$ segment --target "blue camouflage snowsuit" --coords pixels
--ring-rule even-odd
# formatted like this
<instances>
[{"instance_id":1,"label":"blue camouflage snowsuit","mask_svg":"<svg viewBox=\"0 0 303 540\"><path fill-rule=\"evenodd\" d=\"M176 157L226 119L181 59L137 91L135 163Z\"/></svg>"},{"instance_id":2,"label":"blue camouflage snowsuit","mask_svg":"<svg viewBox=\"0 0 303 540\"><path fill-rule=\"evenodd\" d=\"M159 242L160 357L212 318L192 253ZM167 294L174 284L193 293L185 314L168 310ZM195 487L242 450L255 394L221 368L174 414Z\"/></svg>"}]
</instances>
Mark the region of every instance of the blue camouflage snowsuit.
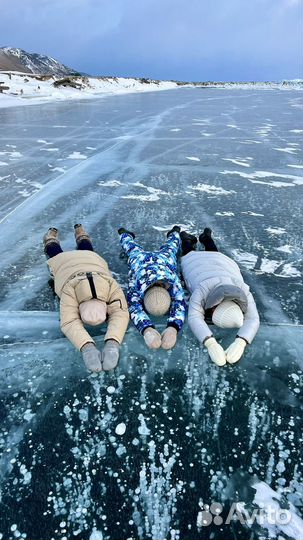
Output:
<instances>
[{"instance_id":1,"label":"blue camouflage snowsuit","mask_svg":"<svg viewBox=\"0 0 303 540\"><path fill-rule=\"evenodd\" d=\"M177 331L181 330L184 322L186 310L186 306L184 298L184 294L180 280L177 274L177 254L180 248L181 243L179 233L173 232L169 237L164 245L160 247L159 251L151 252L144 251L138 243L134 241L131 235L124 233L120 236L121 245L123 249L128 256L129 274L129 280L127 297L131 319L141 334L147 327L155 327L144 309L144 294L149 287L160 281L165 281L169 286L168 291L171 297L171 305L169 315L167 322L167 326L173 326Z\"/></svg>"}]
</instances>

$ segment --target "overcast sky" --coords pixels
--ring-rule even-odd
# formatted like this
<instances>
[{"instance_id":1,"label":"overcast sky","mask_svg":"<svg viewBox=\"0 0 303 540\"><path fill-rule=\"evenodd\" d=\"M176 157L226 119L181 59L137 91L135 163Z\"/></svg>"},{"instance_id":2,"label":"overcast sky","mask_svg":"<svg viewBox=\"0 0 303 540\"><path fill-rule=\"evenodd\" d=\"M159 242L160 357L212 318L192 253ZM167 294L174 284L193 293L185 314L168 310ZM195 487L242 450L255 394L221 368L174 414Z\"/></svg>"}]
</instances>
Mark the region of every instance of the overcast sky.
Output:
<instances>
[{"instance_id":1,"label":"overcast sky","mask_svg":"<svg viewBox=\"0 0 303 540\"><path fill-rule=\"evenodd\" d=\"M274 80L303 78L302 40L303 24L303 0L0 0L0 46L11 46L48 55L77 70L96 75L138 76L162 79L195 80Z\"/></svg>"}]
</instances>

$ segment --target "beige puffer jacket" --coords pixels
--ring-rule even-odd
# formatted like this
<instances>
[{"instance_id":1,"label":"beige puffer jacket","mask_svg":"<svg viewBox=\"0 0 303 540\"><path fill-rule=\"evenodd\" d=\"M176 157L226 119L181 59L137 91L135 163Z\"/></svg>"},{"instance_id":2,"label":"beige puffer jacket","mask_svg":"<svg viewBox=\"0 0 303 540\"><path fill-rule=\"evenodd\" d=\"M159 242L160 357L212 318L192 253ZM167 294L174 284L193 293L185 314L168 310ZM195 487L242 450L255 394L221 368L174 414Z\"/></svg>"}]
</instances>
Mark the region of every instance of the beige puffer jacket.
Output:
<instances>
[{"instance_id":1,"label":"beige puffer jacket","mask_svg":"<svg viewBox=\"0 0 303 540\"><path fill-rule=\"evenodd\" d=\"M89 342L94 343L93 339L85 329L79 314L79 304L92 298L92 293L86 273L92 273L97 298L107 303L108 326L104 340L113 339L121 344L129 322L129 314L126 300L122 290L112 275L105 260L94 252L81 250L60 253L47 262L54 277L55 291L60 299L60 320L61 330L79 351L84 344Z\"/></svg>"}]
</instances>

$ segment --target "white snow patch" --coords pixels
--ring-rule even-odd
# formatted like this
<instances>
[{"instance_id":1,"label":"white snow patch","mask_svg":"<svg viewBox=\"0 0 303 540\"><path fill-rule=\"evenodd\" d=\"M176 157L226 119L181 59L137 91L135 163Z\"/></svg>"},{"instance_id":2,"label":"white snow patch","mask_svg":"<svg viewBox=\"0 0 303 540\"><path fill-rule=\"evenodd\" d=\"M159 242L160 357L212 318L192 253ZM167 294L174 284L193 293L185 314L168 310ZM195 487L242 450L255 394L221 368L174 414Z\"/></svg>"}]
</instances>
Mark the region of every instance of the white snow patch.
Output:
<instances>
[{"instance_id":1,"label":"white snow patch","mask_svg":"<svg viewBox=\"0 0 303 540\"><path fill-rule=\"evenodd\" d=\"M216 212L215 215L219 216L223 216L230 217L236 215L232 212L227 212L227 211L225 212Z\"/></svg>"},{"instance_id":2,"label":"white snow patch","mask_svg":"<svg viewBox=\"0 0 303 540\"><path fill-rule=\"evenodd\" d=\"M101 181L96 184L103 187L117 187L123 185L123 183L117 180L109 180L107 181Z\"/></svg>"},{"instance_id":3,"label":"white snow patch","mask_svg":"<svg viewBox=\"0 0 303 540\"><path fill-rule=\"evenodd\" d=\"M296 268L294 267L292 263L285 263L282 271L279 275L279 276L284 277L300 277L301 275L300 271Z\"/></svg>"},{"instance_id":4,"label":"white snow patch","mask_svg":"<svg viewBox=\"0 0 303 540\"><path fill-rule=\"evenodd\" d=\"M292 187L295 185L294 183L286 182L272 181L274 182L268 182L256 180L250 180L250 182L256 184L267 185L273 187L279 188L286 187Z\"/></svg>"},{"instance_id":5,"label":"white snow patch","mask_svg":"<svg viewBox=\"0 0 303 540\"><path fill-rule=\"evenodd\" d=\"M122 196L121 198L125 199L136 200L144 202L154 202L160 200L160 199L157 195L153 194L151 195L130 195Z\"/></svg>"},{"instance_id":6,"label":"white snow patch","mask_svg":"<svg viewBox=\"0 0 303 540\"><path fill-rule=\"evenodd\" d=\"M22 155L21 153L17 151L12 151L14 152L9 152L9 158L12 159L16 159L22 157L23 153Z\"/></svg>"},{"instance_id":7,"label":"white snow patch","mask_svg":"<svg viewBox=\"0 0 303 540\"><path fill-rule=\"evenodd\" d=\"M83 160L87 159L87 156L84 155L77 151L74 151L73 153L68 156L67 155L67 159L79 160Z\"/></svg>"},{"instance_id":8,"label":"white snow patch","mask_svg":"<svg viewBox=\"0 0 303 540\"><path fill-rule=\"evenodd\" d=\"M264 214L258 213L256 213L252 211L244 211L240 213L243 214L244 214L257 217L264 217Z\"/></svg>"},{"instance_id":9,"label":"white snow patch","mask_svg":"<svg viewBox=\"0 0 303 540\"><path fill-rule=\"evenodd\" d=\"M265 229L270 235L279 235L286 234L286 230L285 229L280 227L280 228L269 227Z\"/></svg>"},{"instance_id":10,"label":"white snow patch","mask_svg":"<svg viewBox=\"0 0 303 540\"><path fill-rule=\"evenodd\" d=\"M58 172L63 173L65 172L65 169L60 167L55 167L51 169L53 173L54 172Z\"/></svg>"},{"instance_id":11,"label":"white snow patch","mask_svg":"<svg viewBox=\"0 0 303 540\"><path fill-rule=\"evenodd\" d=\"M258 258L257 256L251 253L242 251L238 249L235 249L231 251L236 261L240 263L243 266L248 269L254 269L255 266Z\"/></svg>"},{"instance_id":12,"label":"white snow patch","mask_svg":"<svg viewBox=\"0 0 303 540\"><path fill-rule=\"evenodd\" d=\"M303 178L299 176L288 174L276 173L269 171L255 171L251 173L245 173L241 171L231 171L227 170L225 171L220 171L220 174L227 175L238 175L243 178L250 180L248 181L253 181L259 178L281 178L287 180L291 180L293 183L280 183L282 182L276 183L272 182L269 184L276 187L280 187L294 184L295 185L299 185L303 184Z\"/></svg>"},{"instance_id":13,"label":"white snow patch","mask_svg":"<svg viewBox=\"0 0 303 540\"><path fill-rule=\"evenodd\" d=\"M201 162L199 161L201 160L197 157L193 156L186 156L186 159L193 161Z\"/></svg>"},{"instance_id":14,"label":"white snow patch","mask_svg":"<svg viewBox=\"0 0 303 540\"><path fill-rule=\"evenodd\" d=\"M262 258L260 269L260 272L265 273L273 274L277 268L281 265L281 261L266 259L268 258Z\"/></svg>"},{"instance_id":15,"label":"white snow patch","mask_svg":"<svg viewBox=\"0 0 303 540\"><path fill-rule=\"evenodd\" d=\"M198 184L195 186L192 185L188 187L194 191L199 191L207 193L213 195L217 196L218 195L228 195L236 193L236 192L232 190L228 191L224 189L221 187L216 186L207 184Z\"/></svg>"},{"instance_id":16,"label":"white snow patch","mask_svg":"<svg viewBox=\"0 0 303 540\"><path fill-rule=\"evenodd\" d=\"M4 166L9 164L6 162L0 161L0 166Z\"/></svg>"},{"instance_id":17,"label":"white snow patch","mask_svg":"<svg viewBox=\"0 0 303 540\"><path fill-rule=\"evenodd\" d=\"M303 133L303 130L297 129L292 129L294 130L289 130L289 132L295 133L300 134L298 133Z\"/></svg>"},{"instance_id":18,"label":"white snow patch","mask_svg":"<svg viewBox=\"0 0 303 540\"><path fill-rule=\"evenodd\" d=\"M275 248L276 250L284 253L288 253L290 254L292 253L292 249L290 245L285 245Z\"/></svg>"},{"instance_id":19,"label":"white snow patch","mask_svg":"<svg viewBox=\"0 0 303 540\"><path fill-rule=\"evenodd\" d=\"M297 149L287 147L285 148L273 148L273 150L274 150L287 153L291 154L295 154L297 151Z\"/></svg>"},{"instance_id":20,"label":"white snow patch","mask_svg":"<svg viewBox=\"0 0 303 540\"><path fill-rule=\"evenodd\" d=\"M172 132L177 132L181 131L181 128L173 128L169 130Z\"/></svg>"},{"instance_id":21,"label":"white snow patch","mask_svg":"<svg viewBox=\"0 0 303 540\"><path fill-rule=\"evenodd\" d=\"M234 164L244 167L248 167L252 166L250 164L245 162L246 161L239 161L238 159L226 158L222 158L222 160L232 162Z\"/></svg>"},{"instance_id":22,"label":"white snow patch","mask_svg":"<svg viewBox=\"0 0 303 540\"><path fill-rule=\"evenodd\" d=\"M157 188L154 188L150 186L145 186L147 185L140 183L142 182L135 182L137 183L129 184L131 186L143 188L147 190L150 193L158 195L169 195L169 193Z\"/></svg>"},{"instance_id":23,"label":"white snow patch","mask_svg":"<svg viewBox=\"0 0 303 540\"><path fill-rule=\"evenodd\" d=\"M287 166L292 168L303 169L303 165L299 165L289 164Z\"/></svg>"},{"instance_id":24,"label":"white snow patch","mask_svg":"<svg viewBox=\"0 0 303 540\"><path fill-rule=\"evenodd\" d=\"M137 183L129 184L129 185L133 187L137 187L145 189L151 194L149 195L138 195L132 194L123 196L120 198L127 199L139 200L143 202L154 202L160 200L159 196L164 195L168 195L170 194L162 190L148 186L145 185L139 182L135 182Z\"/></svg>"}]
</instances>

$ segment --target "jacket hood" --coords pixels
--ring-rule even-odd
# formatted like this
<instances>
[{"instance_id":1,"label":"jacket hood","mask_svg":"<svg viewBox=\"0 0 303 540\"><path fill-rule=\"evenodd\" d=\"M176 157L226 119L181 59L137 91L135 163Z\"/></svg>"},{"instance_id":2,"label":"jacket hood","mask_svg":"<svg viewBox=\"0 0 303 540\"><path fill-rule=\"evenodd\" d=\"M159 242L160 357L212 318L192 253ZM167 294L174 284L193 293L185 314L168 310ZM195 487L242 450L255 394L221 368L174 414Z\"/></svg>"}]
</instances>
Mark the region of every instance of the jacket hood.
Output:
<instances>
[{"instance_id":1,"label":"jacket hood","mask_svg":"<svg viewBox=\"0 0 303 540\"><path fill-rule=\"evenodd\" d=\"M227 284L225 285L219 285L214 288L208 295L206 299L205 305L205 309L209 309L220 304L224 300L228 300L233 301L238 304L244 314L247 310L247 298L243 290L239 287L232 285Z\"/></svg>"}]
</instances>

